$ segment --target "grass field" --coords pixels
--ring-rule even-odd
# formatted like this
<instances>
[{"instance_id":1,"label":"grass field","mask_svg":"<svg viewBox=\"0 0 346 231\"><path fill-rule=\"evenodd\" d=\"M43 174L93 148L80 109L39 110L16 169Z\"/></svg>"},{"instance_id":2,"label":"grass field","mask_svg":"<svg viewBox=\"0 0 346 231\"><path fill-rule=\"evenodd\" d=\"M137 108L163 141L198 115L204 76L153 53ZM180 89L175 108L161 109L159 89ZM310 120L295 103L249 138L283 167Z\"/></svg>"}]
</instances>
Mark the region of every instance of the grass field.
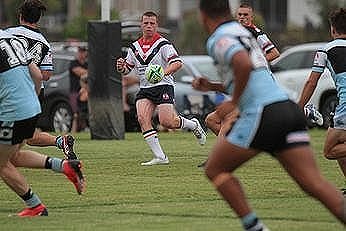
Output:
<instances>
[{"instance_id":1,"label":"grass field","mask_svg":"<svg viewBox=\"0 0 346 231\"><path fill-rule=\"evenodd\" d=\"M32 187L49 209L49 217L21 218L10 216L23 208L21 200L2 183L0 187L0 230L119 230L123 231L142 230L198 231L203 230L242 230L239 221L205 178L203 171L195 166L205 159L215 140L214 135L209 135L206 147L199 147L192 134L183 132L160 133L161 144L170 158L171 164L166 166L140 167L139 162L151 159L151 153L140 133L128 133L123 141L100 141L90 140L88 133L78 133L75 148L84 162L87 185L87 192L82 197L76 194L72 185L62 175L46 170L22 170ZM301 192L281 168L277 162L268 155L260 155L242 167L237 173L256 212L273 231L309 231L344 230L342 225L321 205ZM336 162L324 159L321 152L325 134L325 130L311 130L313 145L319 165L324 175L339 187L343 187L345 183ZM53 147L32 149L53 156L62 156L61 152Z\"/></svg>"}]
</instances>

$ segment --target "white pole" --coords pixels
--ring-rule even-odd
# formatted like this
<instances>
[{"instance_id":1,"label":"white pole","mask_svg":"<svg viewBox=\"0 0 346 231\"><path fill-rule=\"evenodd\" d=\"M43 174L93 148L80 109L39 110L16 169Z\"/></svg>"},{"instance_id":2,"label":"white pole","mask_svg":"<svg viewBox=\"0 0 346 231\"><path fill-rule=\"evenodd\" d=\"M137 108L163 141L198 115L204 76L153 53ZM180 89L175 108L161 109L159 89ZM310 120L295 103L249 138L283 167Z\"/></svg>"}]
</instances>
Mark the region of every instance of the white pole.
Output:
<instances>
[{"instance_id":1,"label":"white pole","mask_svg":"<svg viewBox=\"0 0 346 231\"><path fill-rule=\"evenodd\" d=\"M101 5L101 20L104 21L110 21L110 0L102 0Z\"/></svg>"}]
</instances>

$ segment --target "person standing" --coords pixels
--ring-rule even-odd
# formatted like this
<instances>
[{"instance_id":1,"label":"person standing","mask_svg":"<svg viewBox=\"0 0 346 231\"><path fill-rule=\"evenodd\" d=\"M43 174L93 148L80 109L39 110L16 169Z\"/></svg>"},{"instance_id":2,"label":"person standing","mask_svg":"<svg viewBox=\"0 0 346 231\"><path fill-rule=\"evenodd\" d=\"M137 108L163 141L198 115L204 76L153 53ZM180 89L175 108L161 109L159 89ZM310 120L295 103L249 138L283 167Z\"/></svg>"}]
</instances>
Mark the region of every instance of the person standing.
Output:
<instances>
[{"instance_id":1,"label":"person standing","mask_svg":"<svg viewBox=\"0 0 346 231\"><path fill-rule=\"evenodd\" d=\"M269 230L250 207L240 183L234 173L237 168L263 151L270 153L276 158L287 172L305 192L318 200L342 223L346 225L346 200L338 190L322 176L314 159L314 155L309 143L310 138L307 132L307 122L305 116L299 106L288 99L288 97L272 78L270 71L266 67L267 63L262 51L253 35L239 23L231 20L229 15L230 9L228 0L200 0L199 6L203 25L209 36L206 46L208 54L212 57L222 74L223 80L228 82L226 90L232 98L218 106L216 112L219 116L230 128L224 136L220 136L211 151L205 170L206 175L216 189L241 220L244 230L252 231Z\"/></svg>"},{"instance_id":2,"label":"person standing","mask_svg":"<svg viewBox=\"0 0 346 231\"><path fill-rule=\"evenodd\" d=\"M42 107L44 100L44 87L43 82L49 79L53 72L52 54L50 44L39 29L39 22L46 9L45 5L39 0L24 0L18 8L19 23L20 25L7 28L6 31L16 36L23 44L25 48L31 55L35 64L40 68L42 75L42 79L41 90L39 94L39 99ZM34 146L55 146L63 150L65 156L69 159L78 159L73 149L74 142L74 138L70 135L58 136L54 136L46 132L42 132L36 129L34 136L25 142L28 144Z\"/></svg>"},{"instance_id":3,"label":"person standing","mask_svg":"<svg viewBox=\"0 0 346 231\"><path fill-rule=\"evenodd\" d=\"M162 126L170 129L185 128L192 130L201 145L204 145L206 141L206 135L197 118L188 119L178 115L174 108L174 85L173 74L182 67L182 61L172 43L163 37L157 32L158 24L158 17L156 13L149 11L143 14L141 20L141 27L143 36L130 45L126 59L120 58L116 60L116 67L118 72L124 75L129 73L133 68L140 81L140 90L136 97L136 107L138 119L145 140L153 152L154 158L150 161L141 163L141 165L146 166L160 164L168 164L169 160L167 156L163 151L160 145L156 130L152 127L152 117L156 107L158 110L159 121ZM151 64L158 64L164 68L164 77L162 81L155 84L149 83L145 77L145 69Z\"/></svg>"},{"instance_id":4,"label":"person standing","mask_svg":"<svg viewBox=\"0 0 346 231\"><path fill-rule=\"evenodd\" d=\"M324 147L324 156L328 159L337 160L340 167L345 177L346 177L346 144L345 146L346 138L346 10L342 8L331 14L329 19L330 23L330 33L333 40L317 51L314 59L311 73L304 87L298 104L303 108L306 103L308 102L312 95L325 68L328 68L336 86L338 101L332 121L331 125L328 129Z\"/></svg>"},{"instance_id":5,"label":"person standing","mask_svg":"<svg viewBox=\"0 0 346 231\"><path fill-rule=\"evenodd\" d=\"M81 86L81 81L86 80L88 75L88 65L87 60L88 54L87 47L80 46L79 48L78 46L78 51L76 57L76 59L71 62L70 65L69 69L70 77L70 103L72 110L73 114L72 127L72 132L77 132L80 130L79 117L81 113L81 111L78 104L78 100L80 96Z\"/></svg>"}]
</instances>

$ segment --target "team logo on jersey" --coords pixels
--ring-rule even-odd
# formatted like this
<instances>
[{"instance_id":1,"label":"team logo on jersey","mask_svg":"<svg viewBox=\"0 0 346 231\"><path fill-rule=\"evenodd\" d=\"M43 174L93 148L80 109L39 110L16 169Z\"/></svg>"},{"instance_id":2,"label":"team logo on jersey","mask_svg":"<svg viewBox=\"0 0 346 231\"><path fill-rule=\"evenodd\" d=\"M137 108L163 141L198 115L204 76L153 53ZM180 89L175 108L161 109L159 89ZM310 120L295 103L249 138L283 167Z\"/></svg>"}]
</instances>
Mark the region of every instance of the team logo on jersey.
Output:
<instances>
[{"instance_id":1,"label":"team logo on jersey","mask_svg":"<svg viewBox=\"0 0 346 231\"><path fill-rule=\"evenodd\" d=\"M170 97L169 96L167 93L164 93L162 96L163 99L165 100L169 100Z\"/></svg>"}]
</instances>

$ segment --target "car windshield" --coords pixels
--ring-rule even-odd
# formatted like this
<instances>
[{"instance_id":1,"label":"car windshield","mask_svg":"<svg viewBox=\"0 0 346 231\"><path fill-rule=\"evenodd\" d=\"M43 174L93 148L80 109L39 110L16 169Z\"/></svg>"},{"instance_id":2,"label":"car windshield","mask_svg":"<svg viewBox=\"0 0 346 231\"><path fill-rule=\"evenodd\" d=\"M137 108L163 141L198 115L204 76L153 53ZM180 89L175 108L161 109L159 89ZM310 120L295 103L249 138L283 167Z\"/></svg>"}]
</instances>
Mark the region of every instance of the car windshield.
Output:
<instances>
[{"instance_id":1,"label":"car windshield","mask_svg":"<svg viewBox=\"0 0 346 231\"><path fill-rule=\"evenodd\" d=\"M276 63L272 65L272 68L273 72L278 71L294 70L301 69L311 68L313 59L314 57L315 51L309 50L307 51L301 51L290 54L280 60Z\"/></svg>"}]
</instances>

